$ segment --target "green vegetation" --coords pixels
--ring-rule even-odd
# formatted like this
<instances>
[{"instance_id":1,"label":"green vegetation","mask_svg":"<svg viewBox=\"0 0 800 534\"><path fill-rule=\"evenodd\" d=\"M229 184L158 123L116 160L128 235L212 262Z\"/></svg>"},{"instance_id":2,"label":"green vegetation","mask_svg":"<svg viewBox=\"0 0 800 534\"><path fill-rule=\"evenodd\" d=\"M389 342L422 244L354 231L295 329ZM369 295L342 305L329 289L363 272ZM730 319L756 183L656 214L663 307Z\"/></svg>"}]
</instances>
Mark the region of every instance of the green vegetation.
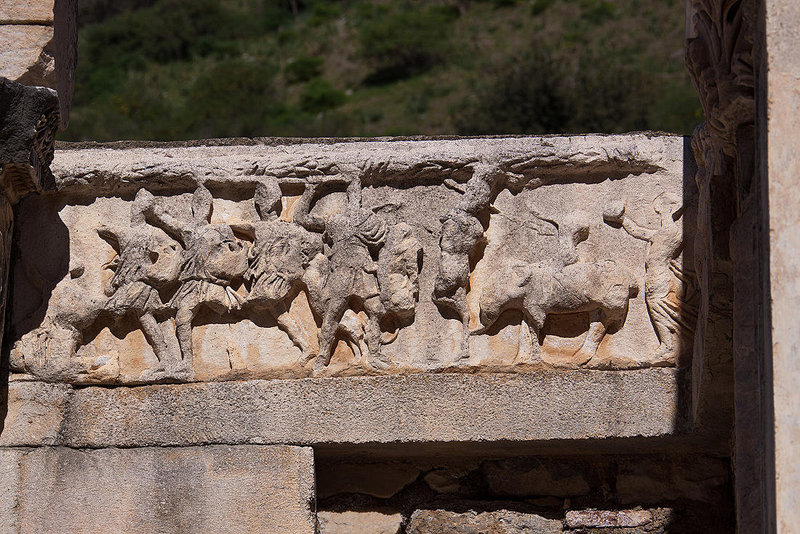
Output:
<instances>
[{"instance_id":1,"label":"green vegetation","mask_svg":"<svg viewBox=\"0 0 800 534\"><path fill-rule=\"evenodd\" d=\"M683 4L677 0L84 0L80 1L79 66L69 129L60 136L64 139L180 139L219 136L305 136L615 132L649 129L689 133L702 118L699 102L683 66Z\"/></svg>"}]
</instances>

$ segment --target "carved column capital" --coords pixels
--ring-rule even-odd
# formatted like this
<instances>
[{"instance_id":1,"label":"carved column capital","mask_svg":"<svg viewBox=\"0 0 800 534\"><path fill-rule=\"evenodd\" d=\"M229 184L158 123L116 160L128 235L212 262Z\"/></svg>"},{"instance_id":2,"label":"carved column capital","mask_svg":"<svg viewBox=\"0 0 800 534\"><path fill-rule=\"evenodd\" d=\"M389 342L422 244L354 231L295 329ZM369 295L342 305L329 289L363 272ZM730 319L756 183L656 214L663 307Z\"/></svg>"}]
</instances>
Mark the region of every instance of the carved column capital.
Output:
<instances>
[{"instance_id":1,"label":"carved column capital","mask_svg":"<svg viewBox=\"0 0 800 534\"><path fill-rule=\"evenodd\" d=\"M56 91L42 87L29 87L0 77L0 182L9 200L13 203L26 194L51 187L54 182L50 167L53 158L54 138L59 122L59 105Z\"/></svg>"}]
</instances>

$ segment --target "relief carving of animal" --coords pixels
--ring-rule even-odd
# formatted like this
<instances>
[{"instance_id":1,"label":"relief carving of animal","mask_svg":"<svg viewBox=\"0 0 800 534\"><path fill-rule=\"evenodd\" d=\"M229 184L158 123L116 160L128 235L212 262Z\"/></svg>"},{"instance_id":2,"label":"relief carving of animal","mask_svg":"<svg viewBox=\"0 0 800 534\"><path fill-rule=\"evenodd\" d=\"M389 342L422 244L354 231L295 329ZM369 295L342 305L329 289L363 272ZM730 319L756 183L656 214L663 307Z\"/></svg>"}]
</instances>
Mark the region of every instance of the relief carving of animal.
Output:
<instances>
[{"instance_id":1,"label":"relief carving of animal","mask_svg":"<svg viewBox=\"0 0 800 534\"><path fill-rule=\"evenodd\" d=\"M505 310L521 310L527 323L539 338L547 316L561 314L590 313L590 325L585 341L574 355L573 362L582 366L593 357L607 332L621 327L627 315L629 300L638 293L638 285L633 275L626 269L609 260L602 263L579 261L575 247L581 242L588 238L589 227L582 219L582 214L578 213L568 218L560 230L560 250L554 259L548 262L530 263L522 261L511 261L498 270L487 287L483 288L479 301L480 310L479 317L482 327L471 334L483 333L495 323Z\"/></svg>"}]
</instances>

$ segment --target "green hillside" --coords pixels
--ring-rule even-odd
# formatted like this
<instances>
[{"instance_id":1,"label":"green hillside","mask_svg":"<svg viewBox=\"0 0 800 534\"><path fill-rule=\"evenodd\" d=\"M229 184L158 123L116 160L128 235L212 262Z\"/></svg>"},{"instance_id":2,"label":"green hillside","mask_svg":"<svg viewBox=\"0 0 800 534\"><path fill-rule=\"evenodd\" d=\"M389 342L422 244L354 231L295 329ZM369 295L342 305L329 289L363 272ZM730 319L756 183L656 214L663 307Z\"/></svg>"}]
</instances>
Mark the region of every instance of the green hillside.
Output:
<instances>
[{"instance_id":1,"label":"green hillside","mask_svg":"<svg viewBox=\"0 0 800 534\"><path fill-rule=\"evenodd\" d=\"M80 4L79 65L70 128L59 137L68 140L156 139L163 140L227 136L373 136L377 135L614 132L649 129L689 133L702 118L700 106L683 65L683 0L165 0L82 0Z\"/></svg>"}]
</instances>

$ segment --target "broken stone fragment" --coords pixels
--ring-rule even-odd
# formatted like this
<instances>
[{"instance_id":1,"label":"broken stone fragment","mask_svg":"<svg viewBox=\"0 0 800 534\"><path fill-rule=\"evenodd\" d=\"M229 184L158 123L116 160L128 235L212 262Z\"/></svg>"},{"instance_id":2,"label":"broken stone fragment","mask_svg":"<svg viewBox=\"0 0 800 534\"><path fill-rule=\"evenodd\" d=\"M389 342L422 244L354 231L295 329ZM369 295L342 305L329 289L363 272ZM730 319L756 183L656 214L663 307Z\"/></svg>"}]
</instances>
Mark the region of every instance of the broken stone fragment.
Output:
<instances>
[{"instance_id":1,"label":"broken stone fragment","mask_svg":"<svg viewBox=\"0 0 800 534\"><path fill-rule=\"evenodd\" d=\"M589 509L585 510L571 510L566 513L566 524L569 529L582 528L602 528L615 527L628 528L645 526L653 521L653 516L651 512L647 510L600 510Z\"/></svg>"},{"instance_id":2,"label":"broken stone fragment","mask_svg":"<svg viewBox=\"0 0 800 534\"><path fill-rule=\"evenodd\" d=\"M542 534L560 534L562 530L562 522L558 520L548 519L532 513L526 513L508 510L455 512L447 510L418 510L413 513L406 531L409 534L472 533L513 534L535 533Z\"/></svg>"},{"instance_id":3,"label":"broken stone fragment","mask_svg":"<svg viewBox=\"0 0 800 534\"><path fill-rule=\"evenodd\" d=\"M53 159L54 138L59 122L59 108L58 98L54 90L42 87L29 87L0 77L0 162L3 185L12 202L30 191L39 191L53 183L50 165Z\"/></svg>"},{"instance_id":4,"label":"broken stone fragment","mask_svg":"<svg viewBox=\"0 0 800 534\"><path fill-rule=\"evenodd\" d=\"M374 511L348 511L342 512L320 511L317 515L319 534L399 534L402 528L403 518L400 513L386 513Z\"/></svg>"}]
</instances>

